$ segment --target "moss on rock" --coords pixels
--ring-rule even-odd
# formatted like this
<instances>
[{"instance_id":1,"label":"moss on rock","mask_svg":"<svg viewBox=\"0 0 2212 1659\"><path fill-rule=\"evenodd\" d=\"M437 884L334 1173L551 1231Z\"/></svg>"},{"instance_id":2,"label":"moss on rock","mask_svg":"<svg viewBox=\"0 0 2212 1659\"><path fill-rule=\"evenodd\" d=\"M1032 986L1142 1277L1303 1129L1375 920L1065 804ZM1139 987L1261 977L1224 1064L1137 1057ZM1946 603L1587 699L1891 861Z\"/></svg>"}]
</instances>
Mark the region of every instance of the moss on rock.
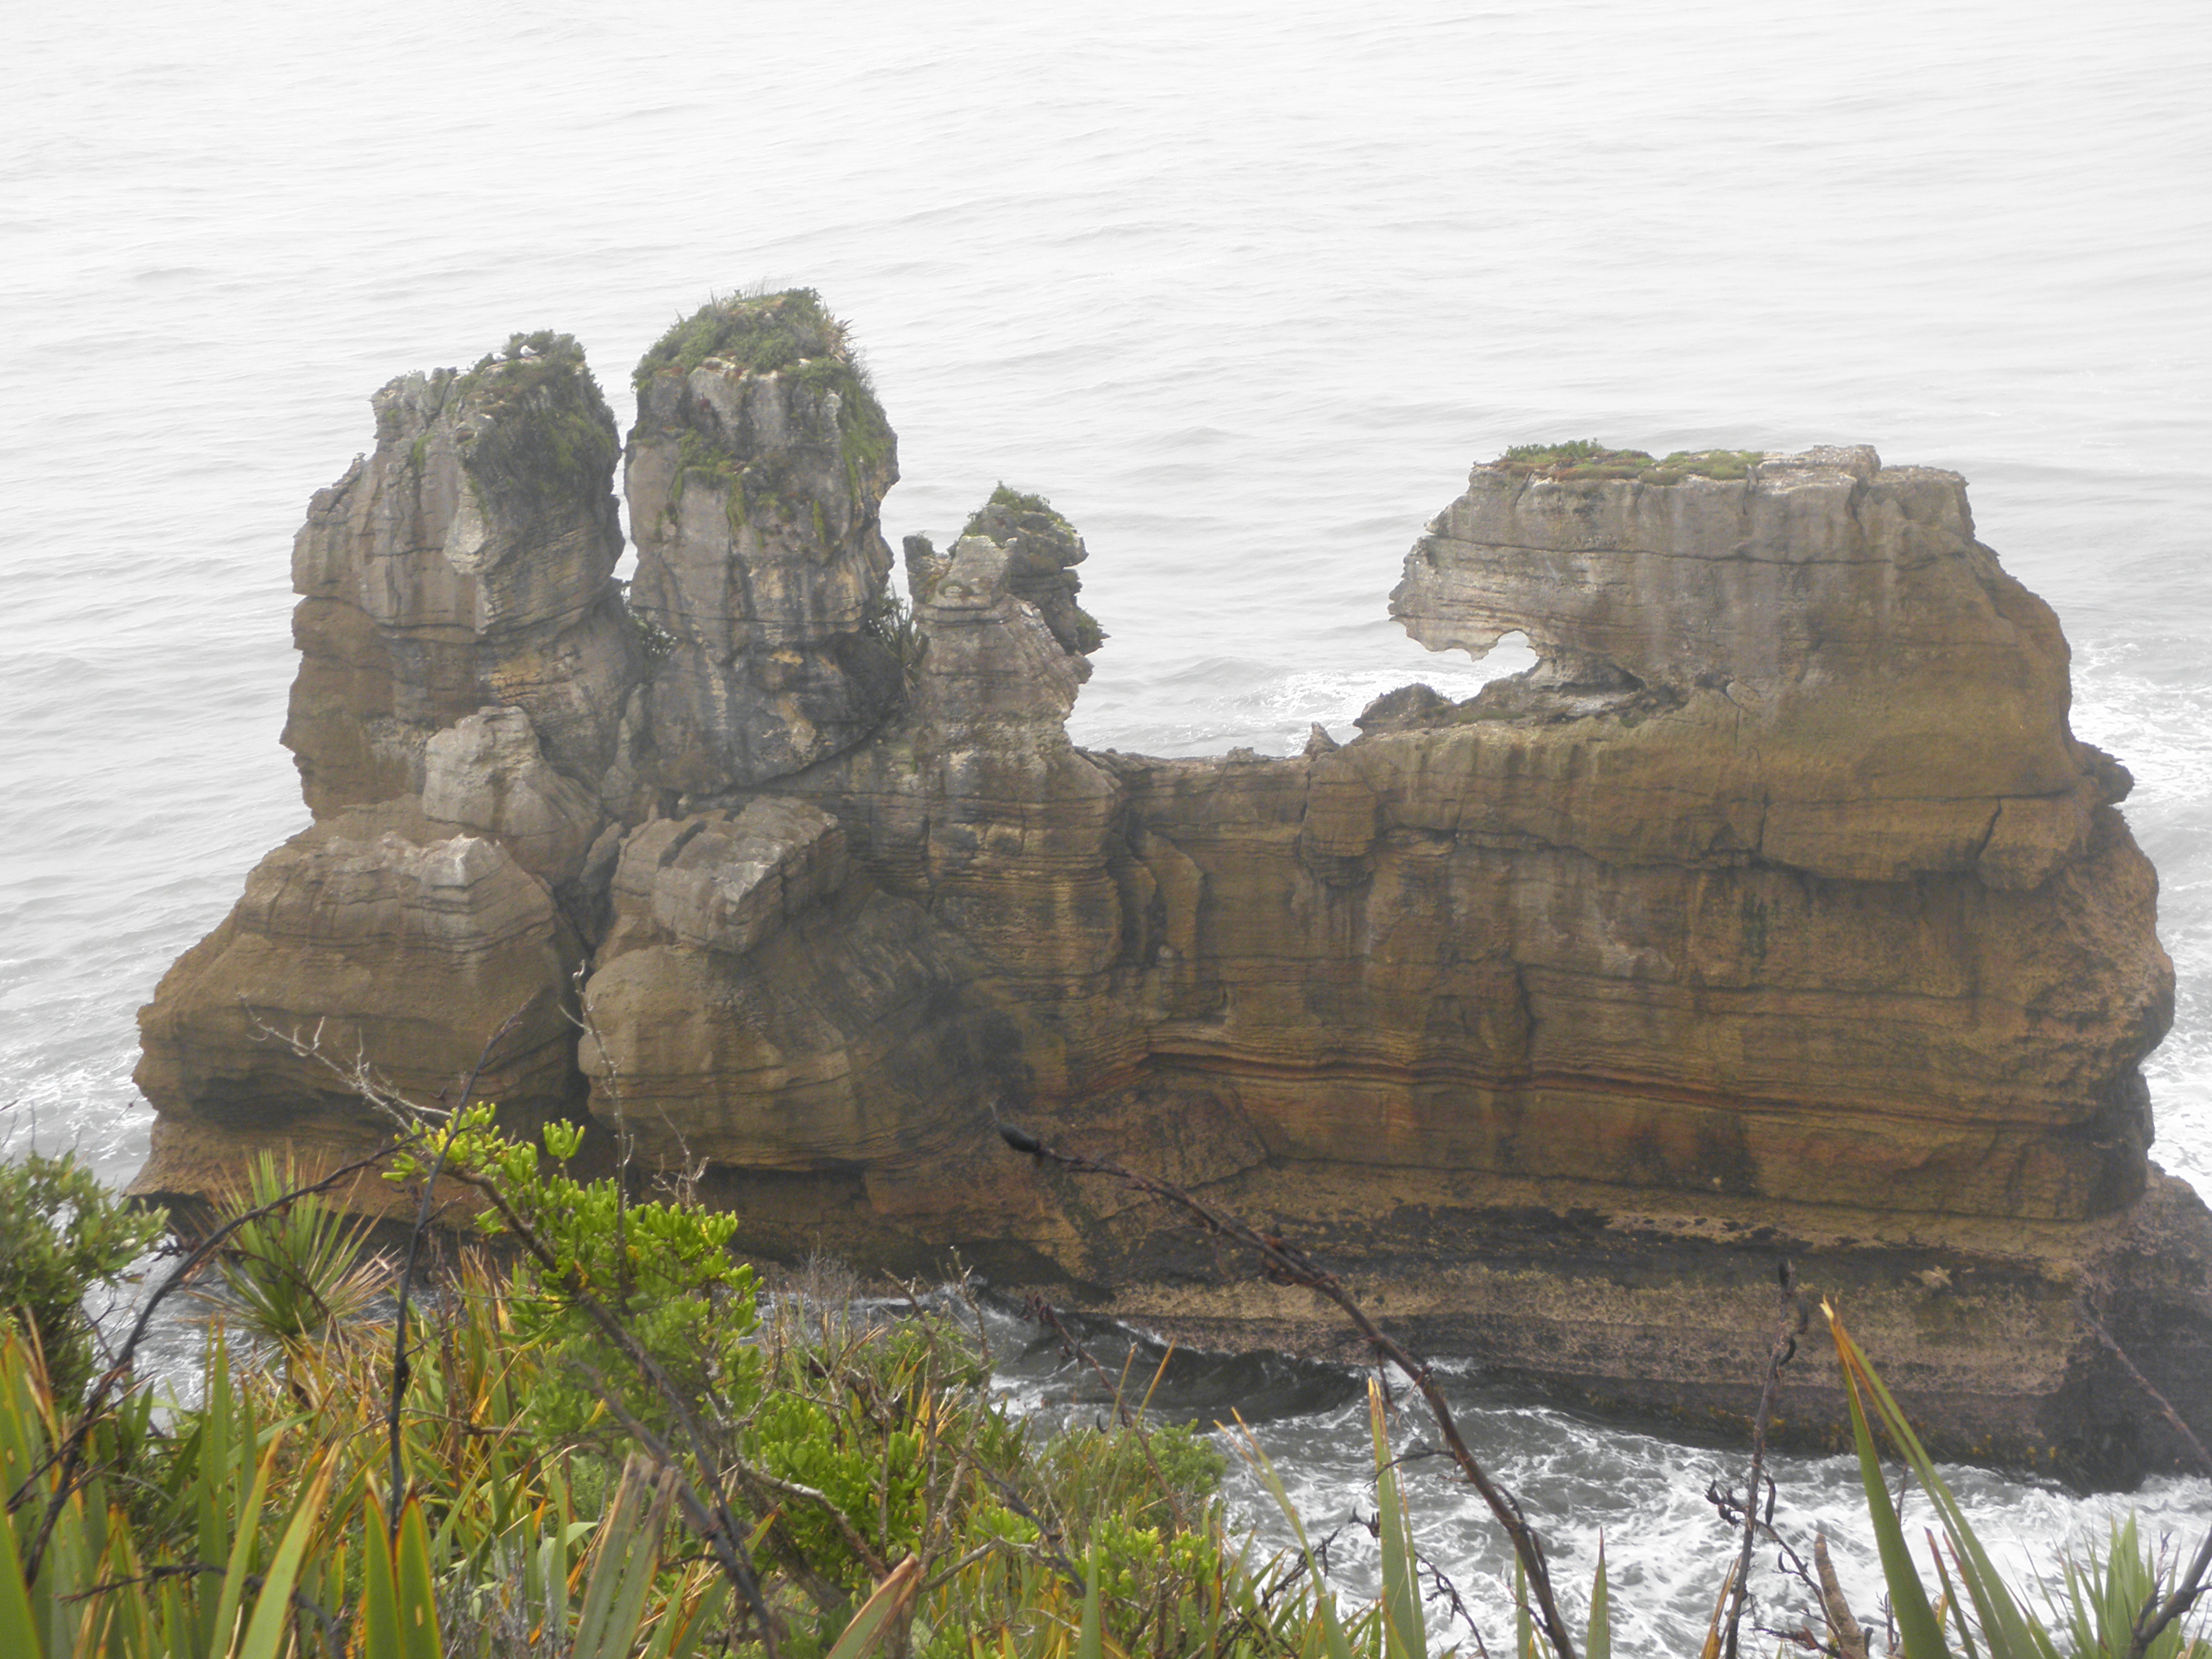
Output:
<instances>
[{"instance_id":1,"label":"moss on rock","mask_svg":"<svg viewBox=\"0 0 2212 1659\"><path fill-rule=\"evenodd\" d=\"M621 448L612 415L576 339L564 333L539 331L512 335L501 350L488 354L453 382L453 394L464 407L487 419L483 427L465 423L457 434L468 474L497 490L510 483L530 488L557 477L595 492L605 490Z\"/></svg>"},{"instance_id":2,"label":"moss on rock","mask_svg":"<svg viewBox=\"0 0 2212 1659\"><path fill-rule=\"evenodd\" d=\"M1764 452L1716 449L1697 452L1676 451L1660 459L1639 449L1614 449L1591 439L1554 443L1522 445L1509 448L1492 467L1520 477L1539 476L1558 480L1632 479L1647 483L1669 486L1693 476L1729 482L1747 478L1751 466L1761 459Z\"/></svg>"},{"instance_id":3,"label":"moss on rock","mask_svg":"<svg viewBox=\"0 0 2212 1659\"><path fill-rule=\"evenodd\" d=\"M709 361L729 364L745 374L788 374L820 398L834 399L835 423L850 483L857 494L867 480L895 464L895 437L866 368L851 344L848 325L828 311L813 289L793 289L776 293L717 297L673 326L641 359L632 380L640 390L659 374L685 375ZM687 453L686 468L696 465Z\"/></svg>"}]
</instances>

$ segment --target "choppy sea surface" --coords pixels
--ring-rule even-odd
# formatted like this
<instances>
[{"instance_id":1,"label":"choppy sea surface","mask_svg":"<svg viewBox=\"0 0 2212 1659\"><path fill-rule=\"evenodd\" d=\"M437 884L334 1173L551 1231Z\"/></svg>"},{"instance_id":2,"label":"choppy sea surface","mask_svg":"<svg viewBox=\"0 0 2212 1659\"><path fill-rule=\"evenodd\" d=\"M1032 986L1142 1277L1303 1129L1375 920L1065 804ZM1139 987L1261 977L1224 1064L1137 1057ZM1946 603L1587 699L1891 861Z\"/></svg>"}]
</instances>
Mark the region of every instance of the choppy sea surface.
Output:
<instances>
[{"instance_id":1,"label":"choppy sea surface","mask_svg":"<svg viewBox=\"0 0 2212 1659\"><path fill-rule=\"evenodd\" d=\"M1403 551L1476 460L1515 442L1586 435L1656 450L1857 441L1968 477L1981 537L2059 611L2075 649L2075 728L2135 771L2130 823L2162 873L2161 933L2180 973L2177 1026L2149 1066L2166 1166L2212 1179L2212 21L2178 4L1571 3L1370 7L1307 0L1066 9L855 0L834 10L735 5L115 3L11 11L0 68L0 1099L17 1140L76 1144L118 1179L143 1156L148 1112L131 1087L135 1012L169 960L220 920L258 856L306 819L278 733L289 676L288 545L310 494L372 441L367 394L398 372L470 362L515 331L552 326L580 337L626 422L628 368L679 311L747 284L813 284L854 325L902 441L886 530L950 532L1000 479L1048 494L1087 535L1086 602L1112 635L1073 721L1079 742L1160 753L1289 749L1395 684L1467 684L1483 672L1407 642L1383 613ZM1543 1413L1487 1404L1467 1384L1480 1432L1583 1580L1602 1526L1628 1651L1679 1651L1703 1629L1725 1545L1701 1493L1733 1460ZM1362 1502L1360 1404L1291 1393L1259 1431L1316 1516ZM2101 1528L2112 1503L1968 1473L1972 1503L2022 1565ZM1427 1481L1420 1532L1466 1588L1494 1589L1500 1547L1467 1502ZM1785 1459L1783 1504L1849 1536L1857 1514L1842 1464ZM2148 1522L2201 1528L2212 1486L2173 1480L2135 1495Z\"/></svg>"}]
</instances>

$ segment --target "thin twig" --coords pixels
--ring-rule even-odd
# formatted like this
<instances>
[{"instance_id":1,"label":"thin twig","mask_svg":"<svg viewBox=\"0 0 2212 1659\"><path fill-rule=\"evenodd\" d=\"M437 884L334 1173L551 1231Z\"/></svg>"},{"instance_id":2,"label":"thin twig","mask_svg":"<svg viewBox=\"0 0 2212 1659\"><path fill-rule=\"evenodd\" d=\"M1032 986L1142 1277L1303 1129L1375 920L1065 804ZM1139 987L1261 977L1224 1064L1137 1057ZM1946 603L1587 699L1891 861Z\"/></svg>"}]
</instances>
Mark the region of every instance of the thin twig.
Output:
<instances>
[{"instance_id":1,"label":"thin twig","mask_svg":"<svg viewBox=\"0 0 2212 1659\"><path fill-rule=\"evenodd\" d=\"M1795 1356L1798 1336L1807 1329L1810 1313L1797 1299L1795 1268L1786 1258L1778 1267L1780 1304L1777 1326L1753 1425L1753 1449L1744 1508L1743 1532L1726 1620L1723 1647L1724 1659L1737 1659L1739 1627L1746 1601L1755 1543L1767 1428L1782 1368Z\"/></svg>"},{"instance_id":2,"label":"thin twig","mask_svg":"<svg viewBox=\"0 0 2212 1659\"><path fill-rule=\"evenodd\" d=\"M1468 1449L1431 1370L1377 1326L1335 1278L1282 1239L1262 1236L1238 1218L1215 1209L1173 1186L1103 1160L1058 1151L1003 1121L998 1130L1009 1146L1037 1160L1081 1172L1110 1176L1149 1196L1183 1209L1208 1231L1259 1255L1273 1279L1311 1289L1335 1304L1355 1326L1371 1350L1407 1375L1422 1395L1456 1464L1505 1531L1528 1578L1547 1638L1560 1659L1576 1659L1574 1643L1557 1605L1541 1546L1511 1494L1495 1484Z\"/></svg>"}]
</instances>

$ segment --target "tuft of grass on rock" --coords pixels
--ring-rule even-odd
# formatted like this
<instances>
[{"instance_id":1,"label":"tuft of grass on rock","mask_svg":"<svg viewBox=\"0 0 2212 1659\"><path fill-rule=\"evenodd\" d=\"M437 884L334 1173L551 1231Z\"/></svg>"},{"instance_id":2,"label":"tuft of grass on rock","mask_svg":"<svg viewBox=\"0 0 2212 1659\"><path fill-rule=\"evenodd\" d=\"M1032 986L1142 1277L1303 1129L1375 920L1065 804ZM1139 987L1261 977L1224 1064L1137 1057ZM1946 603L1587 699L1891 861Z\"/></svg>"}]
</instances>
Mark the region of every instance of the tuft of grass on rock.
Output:
<instances>
[{"instance_id":1,"label":"tuft of grass on rock","mask_svg":"<svg viewBox=\"0 0 2212 1659\"><path fill-rule=\"evenodd\" d=\"M1041 495L1017 490L1001 481L982 507L970 516L961 533L963 537L980 535L1009 544L1018 536L1026 535L1049 541L1073 544L1079 540L1072 524Z\"/></svg>"},{"instance_id":2,"label":"tuft of grass on rock","mask_svg":"<svg viewBox=\"0 0 2212 1659\"><path fill-rule=\"evenodd\" d=\"M849 483L856 494L871 488L878 493L896 479L896 441L864 362L850 340L848 326L824 307L816 289L804 288L712 298L696 312L674 324L640 361L632 379L638 389L662 374L686 375L709 361L725 362L748 374L789 374L817 396L834 399L835 425ZM744 468L743 489L732 491L733 526L751 513L754 496L781 502L790 492L757 462ZM726 483L732 480L732 459L697 442L686 444L684 471L714 472Z\"/></svg>"},{"instance_id":3,"label":"tuft of grass on rock","mask_svg":"<svg viewBox=\"0 0 2212 1659\"><path fill-rule=\"evenodd\" d=\"M714 297L690 317L674 324L641 360L632 379L638 386L664 371L687 374L710 359L719 359L751 373L772 373L825 359L838 360L866 387L866 373L854 359L846 324L826 310L817 290L800 287L775 293Z\"/></svg>"},{"instance_id":4,"label":"tuft of grass on rock","mask_svg":"<svg viewBox=\"0 0 2212 1659\"><path fill-rule=\"evenodd\" d=\"M605 490L620 453L613 418L580 343L569 334L542 330L512 335L500 350L487 354L453 382L453 395L492 420L484 432L465 423L459 435L467 471L481 483L527 493L553 480L593 493ZM419 469L422 456L410 456Z\"/></svg>"},{"instance_id":5,"label":"tuft of grass on rock","mask_svg":"<svg viewBox=\"0 0 2212 1659\"><path fill-rule=\"evenodd\" d=\"M1716 449L1695 452L1676 451L1660 459L1640 449L1613 449L1593 439L1511 447L1492 467L1515 476L1548 477L1555 480L1632 479L1650 484L1672 485L1692 477L1736 482L1748 477L1750 467L1763 458L1763 452Z\"/></svg>"}]
</instances>

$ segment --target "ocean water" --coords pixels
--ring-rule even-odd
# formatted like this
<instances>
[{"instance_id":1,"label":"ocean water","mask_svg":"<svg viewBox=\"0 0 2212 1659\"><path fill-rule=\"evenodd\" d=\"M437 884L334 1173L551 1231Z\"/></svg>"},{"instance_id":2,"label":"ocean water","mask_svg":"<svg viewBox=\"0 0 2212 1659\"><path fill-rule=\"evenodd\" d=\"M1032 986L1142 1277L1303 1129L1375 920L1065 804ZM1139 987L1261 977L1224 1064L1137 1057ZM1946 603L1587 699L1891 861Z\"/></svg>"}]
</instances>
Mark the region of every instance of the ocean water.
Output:
<instances>
[{"instance_id":1,"label":"ocean water","mask_svg":"<svg viewBox=\"0 0 2212 1659\"><path fill-rule=\"evenodd\" d=\"M169 960L222 916L253 860L306 818L278 733L289 676L288 549L308 496L371 441L368 393L401 371L470 362L516 330L557 327L582 339L625 421L628 369L664 326L715 291L805 283L853 322L902 443L886 530L950 532L1000 479L1048 494L1087 535L1086 601L1112 636L1073 721L1079 741L1161 753L1288 748L1407 679L1464 687L1484 671L1415 648L1382 613L1404 550L1477 459L1530 439L1589 436L1656 450L1857 441L1968 477L1982 538L2060 613L2075 651L2075 728L2135 771L2130 822L2162 873L2161 932L2181 975L2177 1027L2149 1066L2166 1167L2212 1179L2212 22L2180 4L1753 3L1128 3L1090 14L976 4L379 6L116 2L97 15L14 8L0 64L0 1098L15 1137L76 1145L118 1179L143 1156L148 1112L131 1088L135 1012ZM1532 1412L1481 1407L1482 1428L1574 1563L1594 1555L1599 1519L1638 1649L1675 1651L1711 1599L1718 1530L1700 1496L1717 1455ZM1285 1411L1261 1431L1317 1512L1355 1501L1363 1425L1342 1404ZM1974 1474L1975 1502L2024 1559L2102 1523L2110 1505ZM1496 1571L1497 1548L1467 1504L1429 1482L1423 1536L1473 1583ZM1789 1464L1783 1501L1849 1529L1848 1483L1838 1465ZM2202 1524L2212 1487L2181 1481L2137 1496L2148 1515Z\"/></svg>"}]
</instances>

